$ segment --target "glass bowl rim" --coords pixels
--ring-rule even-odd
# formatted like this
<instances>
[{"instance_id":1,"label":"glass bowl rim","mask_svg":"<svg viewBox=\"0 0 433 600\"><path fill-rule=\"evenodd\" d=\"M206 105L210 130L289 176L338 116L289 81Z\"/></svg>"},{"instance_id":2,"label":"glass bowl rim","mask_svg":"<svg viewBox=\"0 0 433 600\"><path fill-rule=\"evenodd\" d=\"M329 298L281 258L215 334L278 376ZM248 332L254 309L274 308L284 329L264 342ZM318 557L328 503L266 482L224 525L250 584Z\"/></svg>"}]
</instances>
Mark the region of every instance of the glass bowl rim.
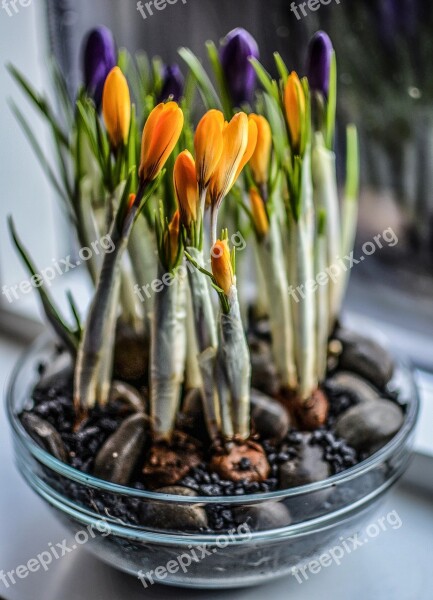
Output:
<instances>
[{"instance_id":1,"label":"glass bowl rim","mask_svg":"<svg viewBox=\"0 0 433 600\"><path fill-rule=\"evenodd\" d=\"M14 410L17 383L19 374L24 365L31 356L44 348L53 338L45 332L37 338L21 356L14 368L10 376L6 394L6 406L8 419L14 433L20 442L31 454L37 460L53 471L68 479L100 491L142 499L180 504L223 504L227 505L234 504L251 505L266 501L276 501L289 498L294 498L330 488L352 480L374 468L393 455L394 451L405 443L414 430L420 410L420 402L419 393L413 377L413 368L409 361L399 356L397 363L411 374L411 397L403 425L399 431L386 445L369 457L352 467L321 481L283 490L234 496L196 496L192 497L142 490L116 484L95 477L64 463L50 454L36 443L25 430Z\"/></svg>"}]
</instances>

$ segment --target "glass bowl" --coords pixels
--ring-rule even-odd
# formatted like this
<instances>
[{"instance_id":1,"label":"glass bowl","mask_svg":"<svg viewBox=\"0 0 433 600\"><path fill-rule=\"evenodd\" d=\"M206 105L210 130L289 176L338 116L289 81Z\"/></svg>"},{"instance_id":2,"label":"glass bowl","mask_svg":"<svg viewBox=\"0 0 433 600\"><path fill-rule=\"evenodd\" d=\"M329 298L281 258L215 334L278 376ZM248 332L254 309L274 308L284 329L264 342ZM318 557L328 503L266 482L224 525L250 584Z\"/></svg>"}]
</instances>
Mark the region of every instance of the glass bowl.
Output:
<instances>
[{"instance_id":1,"label":"glass bowl","mask_svg":"<svg viewBox=\"0 0 433 600\"><path fill-rule=\"evenodd\" d=\"M140 578L145 586L157 583L194 588L233 588L254 585L291 573L298 567L321 555L347 536L355 534L372 518L386 492L393 486L406 469L411 452L419 406L419 399L410 368L399 363L396 373L396 385L406 406L405 421L400 431L386 446L356 466L322 481L287 490L233 497L194 497L169 495L124 487L100 480L62 463L36 444L24 429L17 415L31 404L31 391L38 378L36 365L50 356L54 343L44 336L33 345L18 364L12 376L7 398L8 415L12 429L16 463L20 472L32 489L48 503L57 516L75 536L75 540L110 565ZM175 515L191 511L205 512L231 509L238 525L232 532L205 533L177 529ZM128 507L134 507L134 514L143 514L143 522L128 520Z\"/></svg>"}]
</instances>

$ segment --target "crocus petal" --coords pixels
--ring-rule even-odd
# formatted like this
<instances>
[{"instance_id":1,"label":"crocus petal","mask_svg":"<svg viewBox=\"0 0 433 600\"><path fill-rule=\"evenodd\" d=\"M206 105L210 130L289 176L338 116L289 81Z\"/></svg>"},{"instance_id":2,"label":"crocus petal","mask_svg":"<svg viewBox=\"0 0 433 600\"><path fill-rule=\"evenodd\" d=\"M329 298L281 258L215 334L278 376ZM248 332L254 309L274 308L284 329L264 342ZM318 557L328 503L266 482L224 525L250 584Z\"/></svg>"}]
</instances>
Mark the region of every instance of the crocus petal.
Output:
<instances>
[{"instance_id":1,"label":"crocus petal","mask_svg":"<svg viewBox=\"0 0 433 600\"><path fill-rule=\"evenodd\" d=\"M179 139L183 127L184 119L183 112L175 102L169 102L166 104L160 104L154 108L148 118L143 131L142 142L141 160L139 173L141 181L152 181L158 176Z\"/></svg>"},{"instance_id":2,"label":"crocus petal","mask_svg":"<svg viewBox=\"0 0 433 600\"><path fill-rule=\"evenodd\" d=\"M112 32L107 27L101 26L89 31L83 43L83 49L82 53L83 61L84 83L88 94L93 97L97 108L101 107L103 88L107 77L110 71L116 66L117 60L117 53L116 46Z\"/></svg>"},{"instance_id":3,"label":"crocus petal","mask_svg":"<svg viewBox=\"0 0 433 600\"><path fill-rule=\"evenodd\" d=\"M229 295L230 290L234 283L234 277L229 248L227 240L217 240L211 251L211 260L212 272L217 285L223 290L226 295Z\"/></svg>"},{"instance_id":4,"label":"crocus petal","mask_svg":"<svg viewBox=\"0 0 433 600\"><path fill-rule=\"evenodd\" d=\"M235 184L239 176L243 169L250 160L253 155L256 148L258 136L258 130L256 122L252 118L248 118L248 141L246 149L242 158L239 164L233 181L231 187Z\"/></svg>"},{"instance_id":5,"label":"crocus petal","mask_svg":"<svg viewBox=\"0 0 433 600\"><path fill-rule=\"evenodd\" d=\"M292 146L295 153L299 153L300 149L301 136L302 126L305 119L306 103L304 91L298 76L295 72L292 72L287 81L284 94L284 102L287 122L289 128Z\"/></svg>"},{"instance_id":6,"label":"crocus petal","mask_svg":"<svg viewBox=\"0 0 433 600\"><path fill-rule=\"evenodd\" d=\"M227 34L221 45L219 56L229 91L233 102L235 106L240 107L243 103L247 103L251 104L256 84L256 74L249 60L252 57L259 59L259 49L256 41L249 32L242 28L236 28Z\"/></svg>"},{"instance_id":7,"label":"crocus petal","mask_svg":"<svg viewBox=\"0 0 433 600\"><path fill-rule=\"evenodd\" d=\"M217 167L221 157L223 149L223 139L224 119L223 112L213 109L207 112L200 121L197 127L194 139L195 153L196 157L197 179L201 189L206 189Z\"/></svg>"},{"instance_id":8,"label":"crocus petal","mask_svg":"<svg viewBox=\"0 0 433 600\"><path fill-rule=\"evenodd\" d=\"M129 88L125 77L119 67L115 66L110 72L105 82L103 93L102 109L104 121L112 147L116 148L126 143L129 132L131 116L131 104Z\"/></svg>"},{"instance_id":9,"label":"crocus petal","mask_svg":"<svg viewBox=\"0 0 433 600\"><path fill-rule=\"evenodd\" d=\"M255 188L251 188L250 193L251 208L254 224L255 229L259 238L265 238L269 231L269 222L265 207L263 200L258 192Z\"/></svg>"},{"instance_id":10,"label":"crocus petal","mask_svg":"<svg viewBox=\"0 0 433 600\"><path fill-rule=\"evenodd\" d=\"M254 180L257 185L265 184L268 180L270 159L271 158L272 142L272 135L271 128L266 118L260 115L251 114L249 118L256 123L258 133L257 138L257 144L254 152L250 160L250 167L252 171Z\"/></svg>"},{"instance_id":11,"label":"crocus petal","mask_svg":"<svg viewBox=\"0 0 433 600\"><path fill-rule=\"evenodd\" d=\"M199 200L198 195L198 187L196 175L196 167L194 159L189 151L185 150L177 157L173 172L174 185L180 211L181 222L186 227L190 227L191 223L197 221Z\"/></svg>"},{"instance_id":12,"label":"crocus petal","mask_svg":"<svg viewBox=\"0 0 433 600\"><path fill-rule=\"evenodd\" d=\"M211 190L212 204L218 206L224 197L228 193L235 181L236 174L247 149L248 143L249 124L247 115L242 112L236 114L229 123L225 125L223 133L223 151L217 168L211 182Z\"/></svg>"}]
</instances>

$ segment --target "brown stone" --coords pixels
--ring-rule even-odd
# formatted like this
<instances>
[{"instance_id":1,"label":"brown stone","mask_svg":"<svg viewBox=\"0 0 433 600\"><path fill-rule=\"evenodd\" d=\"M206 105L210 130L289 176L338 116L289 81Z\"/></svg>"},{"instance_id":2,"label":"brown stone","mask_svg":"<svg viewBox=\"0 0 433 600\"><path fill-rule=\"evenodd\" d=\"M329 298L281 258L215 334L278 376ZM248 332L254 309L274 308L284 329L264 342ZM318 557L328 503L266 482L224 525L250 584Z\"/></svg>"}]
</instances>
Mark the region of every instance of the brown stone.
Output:
<instances>
[{"instance_id":1,"label":"brown stone","mask_svg":"<svg viewBox=\"0 0 433 600\"><path fill-rule=\"evenodd\" d=\"M262 447L258 444L252 441L240 443L236 443L226 452L214 455L211 461L211 469L217 473L223 479L235 482L245 480L251 482L263 481L268 478L270 471L270 466Z\"/></svg>"},{"instance_id":2,"label":"brown stone","mask_svg":"<svg viewBox=\"0 0 433 600\"><path fill-rule=\"evenodd\" d=\"M203 458L196 444L192 443L186 443L169 445L165 443L158 443L153 445L150 450L145 464L143 469L143 473L150 487L156 488L175 485L179 481L185 477L191 468L195 467L202 462Z\"/></svg>"}]
</instances>

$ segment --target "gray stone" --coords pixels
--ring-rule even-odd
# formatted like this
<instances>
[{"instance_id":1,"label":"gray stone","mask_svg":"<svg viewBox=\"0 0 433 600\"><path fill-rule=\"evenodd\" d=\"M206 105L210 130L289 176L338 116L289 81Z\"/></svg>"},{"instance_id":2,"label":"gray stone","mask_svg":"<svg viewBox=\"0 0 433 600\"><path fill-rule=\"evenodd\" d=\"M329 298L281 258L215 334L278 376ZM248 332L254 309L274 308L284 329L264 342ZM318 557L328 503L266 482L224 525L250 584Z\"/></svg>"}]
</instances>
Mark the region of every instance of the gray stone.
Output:
<instances>
[{"instance_id":1,"label":"gray stone","mask_svg":"<svg viewBox=\"0 0 433 600\"><path fill-rule=\"evenodd\" d=\"M287 435L290 425L290 418L286 409L276 400L252 388L251 393L251 415L254 431L260 434L262 440L272 440L279 442Z\"/></svg>"},{"instance_id":2,"label":"gray stone","mask_svg":"<svg viewBox=\"0 0 433 600\"><path fill-rule=\"evenodd\" d=\"M356 373L369 381L379 389L384 389L387 384L391 379L394 371L394 363L389 353L380 345L371 339L345 329L341 329L336 333L336 338L341 341L343 348L342 352L339 358L339 369Z\"/></svg>"},{"instance_id":3,"label":"gray stone","mask_svg":"<svg viewBox=\"0 0 433 600\"><path fill-rule=\"evenodd\" d=\"M336 374L326 382L326 386L336 394L345 394L356 401L358 403L369 401L375 401L380 399L380 396L378 392L373 386L360 376L346 371L341 371Z\"/></svg>"},{"instance_id":4,"label":"gray stone","mask_svg":"<svg viewBox=\"0 0 433 600\"><path fill-rule=\"evenodd\" d=\"M368 402L357 405L351 408L337 419L335 429L338 436L346 440L346 442L357 450L370 453L370 454L382 447L398 432L402 425L404 420L404 416L400 407L396 404L388 400L381 399L373 403Z\"/></svg>"},{"instance_id":5,"label":"gray stone","mask_svg":"<svg viewBox=\"0 0 433 600\"><path fill-rule=\"evenodd\" d=\"M323 458L323 448L317 445L310 446L311 434L303 434L303 440L299 447L299 456L294 459L288 461L280 466L280 484L282 489L286 489L316 482L324 480L329 477L331 473L330 466Z\"/></svg>"},{"instance_id":6,"label":"gray stone","mask_svg":"<svg viewBox=\"0 0 433 600\"><path fill-rule=\"evenodd\" d=\"M139 459L143 452L146 434L146 418L142 413L138 413L131 416L124 420L120 426L106 441L98 453L95 461L94 472L95 476L108 481L121 485L126 485L129 481L132 473Z\"/></svg>"},{"instance_id":7,"label":"gray stone","mask_svg":"<svg viewBox=\"0 0 433 600\"><path fill-rule=\"evenodd\" d=\"M255 531L260 531L280 528L288 526L292 521L289 511L281 502L266 502L258 505L241 507L234 510L234 516L238 524L245 524Z\"/></svg>"},{"instance_id":8,"label":"gray stone","mask_svg":"<svg viewBox=\"0 0 433 600\"><path fill-rule=\"evenodd\" d=\"M208 522L206 512L201 506L188 504L186 505L178 504L174 501L161 502L152 500L146 503L144 510L144 519L147 526L162 530L199 531L207 528ZM180 486L170 486L154 490L159 493L175 495L188 496L192 498L198 496L194 491L186 487Z\"/></svg>"},{"instance_id":9,"label":"gray stone","mask_svg":"<svg viewBox=\"0 0 433 600\"><path fill-rule=\"evenodd\" d=\"M68 462L68 457L67 452L60 435L54 427L48 422L34 414L30 413L24 413L22 417L22 424L31 437L42 447L59 460L63 462Z\"/></svg>"},{"instance_id":10,"label":"gray stone","mask_svg":"<svg viewBox=\"0 0 433 600\"><path fill-rule=\"evenodd\" d=\"M253 338L250 342L251 365L252 369L251 374L251 383L252 387L258 389L266 394L270 396L274 396L280 392L280 380L273 360L271 347L269 343Z\"/></svg>"}]
</instances>

